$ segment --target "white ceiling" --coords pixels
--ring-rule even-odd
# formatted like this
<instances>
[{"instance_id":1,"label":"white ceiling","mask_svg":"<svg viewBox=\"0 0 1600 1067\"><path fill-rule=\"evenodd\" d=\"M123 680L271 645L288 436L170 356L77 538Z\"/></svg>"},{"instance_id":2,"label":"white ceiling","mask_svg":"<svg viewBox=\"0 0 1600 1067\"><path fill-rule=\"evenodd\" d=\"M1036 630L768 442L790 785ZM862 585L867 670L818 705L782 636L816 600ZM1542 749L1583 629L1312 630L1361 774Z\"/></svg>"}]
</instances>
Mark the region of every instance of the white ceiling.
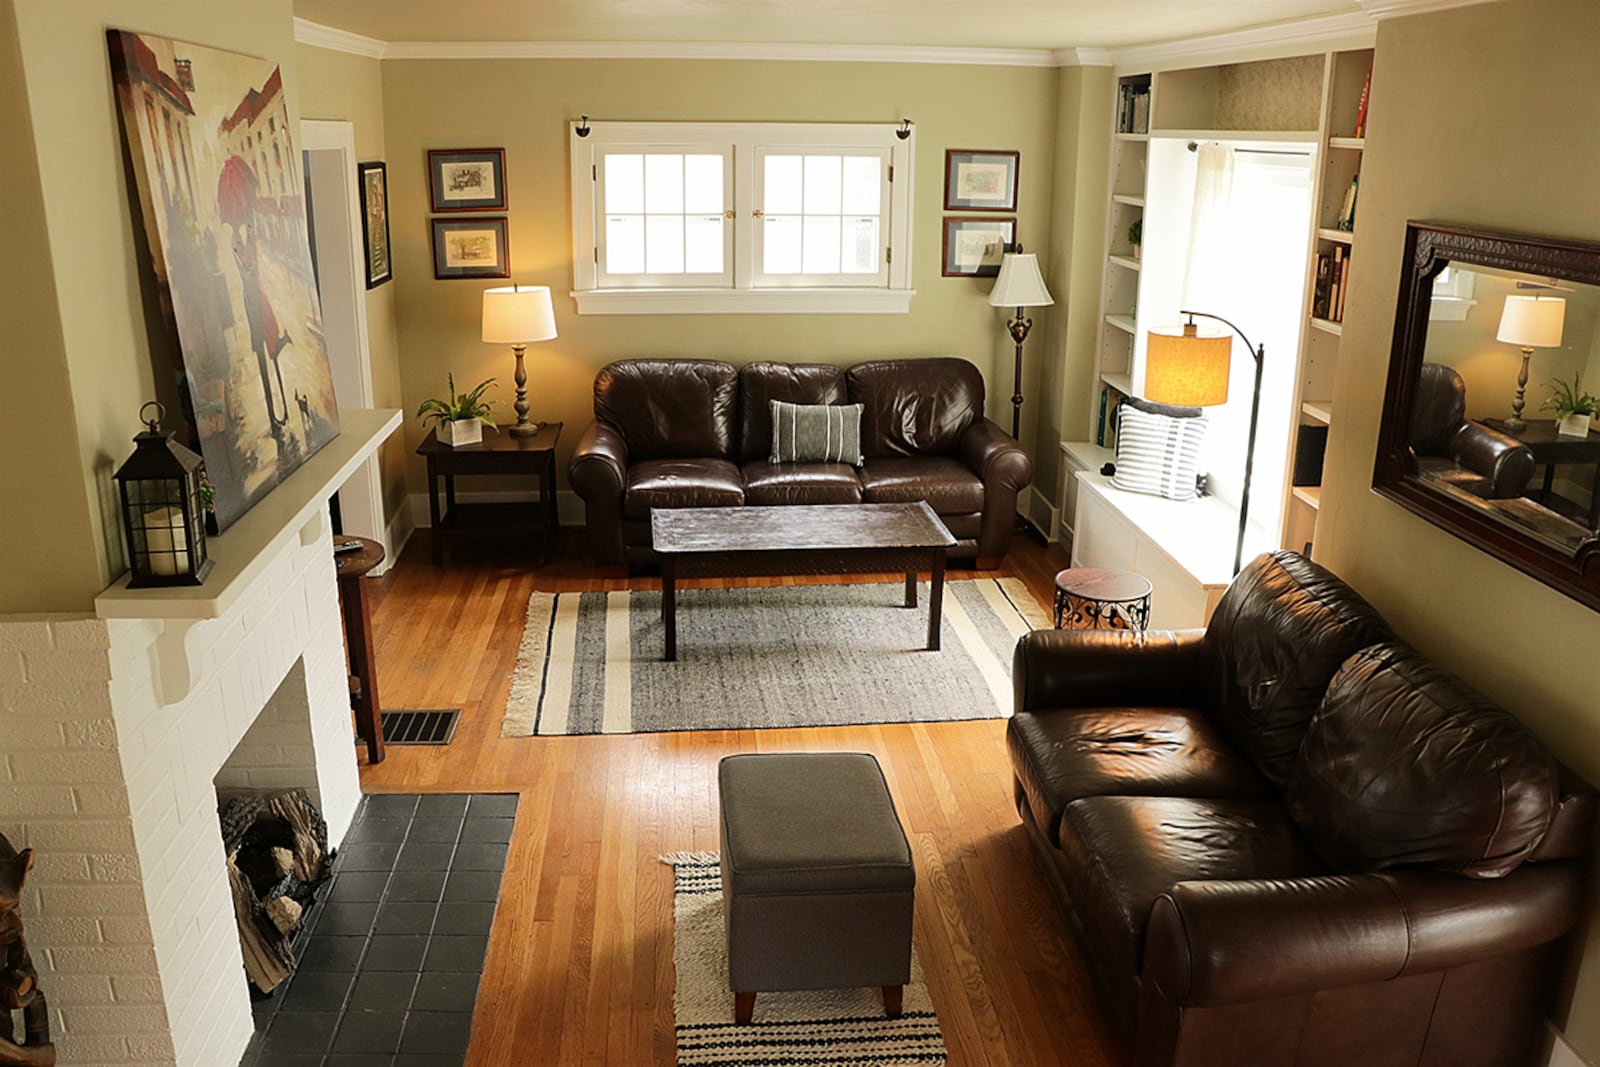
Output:
<instances>
[{"instance_id":1,"label":"white ceiling","mask_svg":"<svg viewBox=\"0 0 1600 1067\"><path fill-rule=\"evenodd\" d=\"M386 42L715 42L1053 49L1108 48L1185 39L1320 16L1353 14L1383 4L1372 0L294 0L297 17Z\"/></svg>"}]
</instances>

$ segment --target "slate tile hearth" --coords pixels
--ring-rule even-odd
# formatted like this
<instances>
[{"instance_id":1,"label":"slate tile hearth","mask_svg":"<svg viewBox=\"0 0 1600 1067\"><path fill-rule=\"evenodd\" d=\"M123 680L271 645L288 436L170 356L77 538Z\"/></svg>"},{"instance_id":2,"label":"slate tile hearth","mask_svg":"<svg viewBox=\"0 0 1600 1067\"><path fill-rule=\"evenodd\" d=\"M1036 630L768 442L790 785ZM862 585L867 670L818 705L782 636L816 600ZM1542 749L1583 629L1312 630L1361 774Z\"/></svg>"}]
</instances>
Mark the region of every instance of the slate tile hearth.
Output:
<instances>
[{"instance_id":1,"label":"slate tile hearth","mask_svg":"<svg viewBox=\"0 0 1600 1067\"><path fill-rule=\"evenodd\" d=\"M255 1003L256 1031L240 1067L459 1067L465 1060L476 996L517 805L517 796L504 794L367 796L336 862L334 879L317 907L310 934L300 942L298 971L275 995Z\"/></svg>"}]
</instances>

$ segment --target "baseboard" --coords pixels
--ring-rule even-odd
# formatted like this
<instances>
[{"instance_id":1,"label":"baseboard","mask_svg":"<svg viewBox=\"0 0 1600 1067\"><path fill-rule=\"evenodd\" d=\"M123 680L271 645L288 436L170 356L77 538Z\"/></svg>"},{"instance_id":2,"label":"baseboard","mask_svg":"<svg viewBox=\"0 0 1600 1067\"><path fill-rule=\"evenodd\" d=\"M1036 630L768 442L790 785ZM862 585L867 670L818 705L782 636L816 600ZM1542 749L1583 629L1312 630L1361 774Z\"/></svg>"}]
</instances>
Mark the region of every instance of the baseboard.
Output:
<instances>
[{"instance_id":1,"label":"baseboard","mask_svg":"<svg viewBox=\"0 0 1600 1067\"><path fill-rule=\"evenodd\" d=\"M1037 486L1030 486L1019 498L1019 511L1035 530L1041 531L1044 538L1051 542L1058 539L1057 535L1059 519L1058 510L1039 490Z\"/></svg>"},{"instance_id":2,"label":"baseboard","mask_svg":"<svg viewBox=\"0 0 1600 1067\"><path fill-rule=\"evenodd\" d=\"M409 503L399 508L387 524L387 533L389 550L381 569L375 569L374 574L378 576L397 563L417 527Z\"/></svg>"},{"instance_id":3,"label":"baseboard","mask_svg":"<svg viewBox=\"0 0 1600 1067\"><path fill-rule=\"evenodd\" d=\"M585 511L582 499L570 490L558 490L556 494L558 519L562 526L583 526L585 519ZM456 498L460 503L490 503L527 502L531 499L527 492L505 491L482 491L478 492L458 492ZM409 497L409 515L413 528L431 528L431 518L428 495L424 493L411 493Z\"/></svg>"},{"instance_id":4,"label":"baseboard","mask_svg":"<svg viewBox=\"0 0 1600 1067\"><path fill-rule=\"evenodd\" d=\"M1560 1030L1551 1022L1546 1019L1545 1026L1546 1033L1540 1056L1537 1061L1538 1067L1596 1067L1591 1062L1583 1057L1569 1044Z\"/></svg>"}]
</instances>

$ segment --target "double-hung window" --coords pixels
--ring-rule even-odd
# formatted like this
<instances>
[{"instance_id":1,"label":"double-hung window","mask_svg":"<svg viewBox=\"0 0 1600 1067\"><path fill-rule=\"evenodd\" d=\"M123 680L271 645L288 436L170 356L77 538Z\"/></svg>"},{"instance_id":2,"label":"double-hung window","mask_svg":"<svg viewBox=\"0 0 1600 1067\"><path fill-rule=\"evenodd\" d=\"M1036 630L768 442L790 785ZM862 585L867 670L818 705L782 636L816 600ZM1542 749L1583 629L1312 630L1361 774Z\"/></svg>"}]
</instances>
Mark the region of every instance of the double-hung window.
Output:
<instances>
[{"instance_id":1,"label":"double-hung window","mask_svg":"<svg viewBox=\"0 0 1600 1067\"><path fill-rule=\"evenodd\" d=\"M899 138L893 125L837 124L594 123L572 134L574 293L580 313L905 312L910 300L911 138Z\"/></svg>"}]
</instances>

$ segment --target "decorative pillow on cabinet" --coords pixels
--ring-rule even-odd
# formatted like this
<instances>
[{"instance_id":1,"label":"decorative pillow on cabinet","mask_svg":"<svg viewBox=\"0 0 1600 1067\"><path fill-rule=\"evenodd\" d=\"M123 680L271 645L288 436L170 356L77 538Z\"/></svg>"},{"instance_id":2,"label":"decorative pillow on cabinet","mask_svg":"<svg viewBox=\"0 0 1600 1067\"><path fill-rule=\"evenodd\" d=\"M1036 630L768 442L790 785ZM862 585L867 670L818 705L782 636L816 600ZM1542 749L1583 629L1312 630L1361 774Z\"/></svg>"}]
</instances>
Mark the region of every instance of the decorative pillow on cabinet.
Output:
<instances>
[{"instance_id":1,"label":"decorative pillow on cabinet","mask_svg":"<svg viewBox=\"0 0 1600 1067\"><path fill-rule=\"evenodd\" d=\"M1200 448L1208 422L1199 408L1155 404L1141 398L1129 397L1117 408L1116 463L1111 485L1125 490L1150 494L1181 501L1193 499L1196 495Z\"/></svg>"}]
</instances>

